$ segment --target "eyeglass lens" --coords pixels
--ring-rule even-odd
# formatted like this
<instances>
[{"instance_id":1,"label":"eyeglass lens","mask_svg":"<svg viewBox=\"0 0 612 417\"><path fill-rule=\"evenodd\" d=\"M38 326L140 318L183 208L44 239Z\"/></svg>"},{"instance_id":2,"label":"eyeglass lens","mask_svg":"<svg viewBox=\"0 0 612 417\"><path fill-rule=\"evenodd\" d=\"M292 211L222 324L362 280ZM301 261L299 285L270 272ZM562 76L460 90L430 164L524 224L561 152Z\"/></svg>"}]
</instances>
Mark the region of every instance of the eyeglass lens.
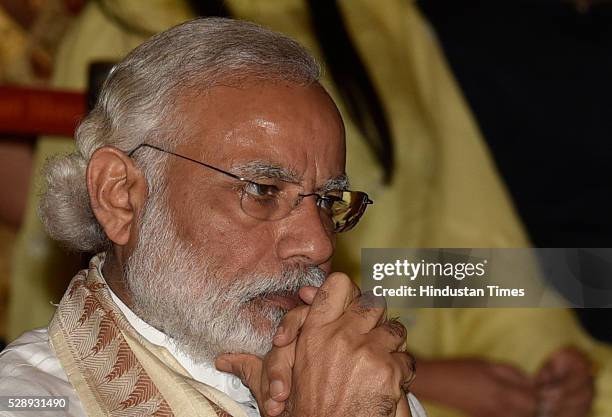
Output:
<instances>
[{"instance_id":1,"label":"eyeglass lens","mask_svg":"<svg viewBox=\"0 0 612 417\"><path fill-rule=\"evenodd\" d=\"M317 198L317 203L322 222L330 232L338 233L347 231L354 227L364 212L369 202L367 194L355 191L342 191L329 196L318 196L314 195L305 197ZM246 214L252 217L263 220L276 220L287 216L294 207L293 199L280 192L275 194L253 193L243 191L241 199L241 207Z\"/></svg>"}]
</instances>

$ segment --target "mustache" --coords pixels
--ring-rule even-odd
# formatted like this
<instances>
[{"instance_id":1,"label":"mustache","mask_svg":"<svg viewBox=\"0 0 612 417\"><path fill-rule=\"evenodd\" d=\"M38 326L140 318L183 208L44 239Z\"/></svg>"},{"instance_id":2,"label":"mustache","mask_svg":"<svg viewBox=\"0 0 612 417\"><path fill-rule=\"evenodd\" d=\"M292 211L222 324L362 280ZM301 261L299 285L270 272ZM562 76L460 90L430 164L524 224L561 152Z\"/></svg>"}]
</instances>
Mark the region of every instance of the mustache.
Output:
<instances>
[{"instance_id":1,"label":"mustache","mask_svg":"<svg viewBox=\"0 0 612 417\"><path fill-rule=\"evenodd\" d=\"M238 280L225 294L232 294L235 302L238 294L238 302L241 304L249 302L256 298L272 295L296 295L301 287L309 286L320 287L325 281L327 274L320 268L316 266L310 266L300 265L298 266L286 267L276 276L272 275L258 276L248 280Z\"/></svg>"}]
</instances>

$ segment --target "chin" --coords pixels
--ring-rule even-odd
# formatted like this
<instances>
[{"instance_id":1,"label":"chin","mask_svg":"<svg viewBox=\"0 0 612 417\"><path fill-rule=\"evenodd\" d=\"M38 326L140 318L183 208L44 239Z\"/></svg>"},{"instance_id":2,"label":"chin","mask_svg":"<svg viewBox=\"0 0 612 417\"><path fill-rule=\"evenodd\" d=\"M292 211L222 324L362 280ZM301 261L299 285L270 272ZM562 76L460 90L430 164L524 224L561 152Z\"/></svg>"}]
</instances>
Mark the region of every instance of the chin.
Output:
<instances>
[{"instance_id":1,"label":"chin","mask_svg":"<svg viewBox=\"0 0 612 417\"><path fill-rule=\"evenodd\" d=\"M254 331L258 333L261 336L269 335L270 339L271 340L281 320L287 312L287 310L263 298L257 298L248 303L243 312L245 316L250 322Z\"/></svg>"}]
</instances>

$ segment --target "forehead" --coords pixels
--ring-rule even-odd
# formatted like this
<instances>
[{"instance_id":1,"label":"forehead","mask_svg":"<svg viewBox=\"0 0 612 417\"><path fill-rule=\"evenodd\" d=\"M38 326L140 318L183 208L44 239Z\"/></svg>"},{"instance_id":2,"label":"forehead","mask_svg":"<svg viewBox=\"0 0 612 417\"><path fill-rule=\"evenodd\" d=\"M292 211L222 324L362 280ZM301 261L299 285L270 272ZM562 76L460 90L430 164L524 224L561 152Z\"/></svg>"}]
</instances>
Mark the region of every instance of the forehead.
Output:
<instances>
[{"instance_id":1,"label":"forehead","mask_svg":"<svg viewBox=\"0 0 612 417\"><path fill-rule=\"evenodd\" d=\"M185 122L191 139L179 147L183 151L203 158L210 163L217 163L228 169L234 166L256 161L286 168L300 176L314 178L318 181L341 175L344 171L345 155L344 130L341 118L333 102L320 85L301 86L294 84L253 81L236 86L217 86L198 96L185 97L181 104L181 117Z\"/></svg>"}]
</instances>

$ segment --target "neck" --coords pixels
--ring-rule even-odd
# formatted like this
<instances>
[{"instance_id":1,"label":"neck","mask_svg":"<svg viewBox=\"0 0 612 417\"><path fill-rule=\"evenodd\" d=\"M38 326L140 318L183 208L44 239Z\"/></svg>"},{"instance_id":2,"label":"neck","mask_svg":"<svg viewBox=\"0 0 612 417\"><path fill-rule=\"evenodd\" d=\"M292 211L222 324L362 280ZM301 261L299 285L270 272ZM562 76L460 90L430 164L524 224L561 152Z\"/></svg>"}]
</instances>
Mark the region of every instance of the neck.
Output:
<instances>
[{"instance_id":1,"label":"neck","mask_svg":"<svg viewBox=\"0 0 612 417\"><path fill-rule=\"evenodd\" d=\"M125 283L125 280L123 276L124 266L125 265L124 260L123 251L115 246L114 245L112 250L107 251L106 258L102 270L103 275L106 282L115 295L128 307L133 309L133 301L130 293Z\"/></svg>"}]
</instances>

